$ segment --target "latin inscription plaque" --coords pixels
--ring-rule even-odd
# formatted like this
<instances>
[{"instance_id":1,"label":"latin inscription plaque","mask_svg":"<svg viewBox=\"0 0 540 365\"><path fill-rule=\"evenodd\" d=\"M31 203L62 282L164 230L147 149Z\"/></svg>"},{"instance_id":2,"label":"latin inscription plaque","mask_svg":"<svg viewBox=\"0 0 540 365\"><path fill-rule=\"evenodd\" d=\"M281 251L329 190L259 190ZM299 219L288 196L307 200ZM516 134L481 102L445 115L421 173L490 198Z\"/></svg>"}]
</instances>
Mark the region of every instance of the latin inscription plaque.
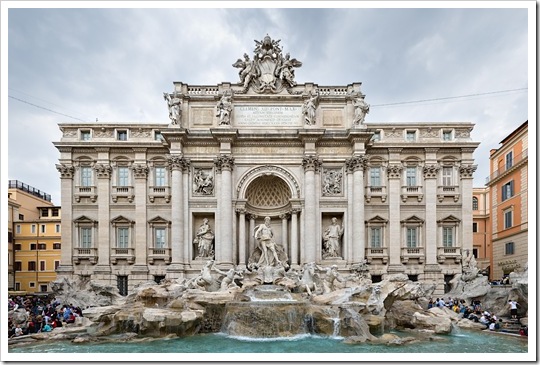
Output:
<instances>
[{"instance_id":1,"label":"latin inscription plaque","mask_svg":"<svg viewBox=\"0 0 540 365\"><path fill-rule=\"evenodd\" d=\"M246 106L238 105L234 107L233 117L235 126L247 126L260 127L273 126L296 127L301 125L302 107L300 106Z\"/></svg>"}]
</instances>

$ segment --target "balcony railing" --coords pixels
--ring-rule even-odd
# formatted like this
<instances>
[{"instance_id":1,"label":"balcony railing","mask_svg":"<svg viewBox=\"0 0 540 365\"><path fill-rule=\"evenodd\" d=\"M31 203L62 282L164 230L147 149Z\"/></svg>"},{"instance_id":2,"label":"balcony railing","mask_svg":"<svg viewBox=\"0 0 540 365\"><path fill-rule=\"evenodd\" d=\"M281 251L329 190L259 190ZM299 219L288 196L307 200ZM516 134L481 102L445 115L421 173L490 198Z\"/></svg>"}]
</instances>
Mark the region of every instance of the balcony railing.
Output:
<instances>
[{"instance_id":1,"label":"balcony railing","mask_svg":"<svg viewBox=\"0 0 540 365\"><path fill-rule=\"evenodd\" d=\"M446 259L454 259L455 263L459 263L461 260L462 255L461 252L461 248L459 247L438 247L437 250L437 259L440 264L444 263Z\"/></svg>"},{"instance_id":2,"label":"balcony railing","mask_svg":"<svg viewBox=\"0 0 540 365\"><path fill-rule=\"evenodd\" d=\"M453 197L455 203L459 200L460 194L459 186L438 186L437 193L438 199L441 203L444 199L444 197Z\"/></svg>"},{"instance_id":3,"label":"balcony railing","mask_svg":"<svg viewBox=\"0 0 540 365\"><path fill-rule=\"evenodd\" d=\"M385 202L387 197L386 188L386 186L367 186L365 189L365 196L366 202L368 202L369 203L372 197L380 197L383 203L384 202Z\"/></svg>"},{"instance_id":4,"label":"balcony railing","mask_svg":"<svg viewBox=\"0 0 540 365\"><path fill-rule=\"evenodd\" d=\"M81 260L89 260L92 264L96 264L97 262L98 257L97 252L97 248L75 248L74 251L73 260L75 264L79 264Z\"/></svg>"},{"instance_id":5,"label":"balcony railing","mask_svg":"<svg viewBox=\"0 0 540 365\"><path fill-rule=\"evenodd\" d=\"M135 259L134 248L112 248L111 251L111 260L112 264L116 264L119 259L127 260L127 262L131 264L134 263Z\"/></svg>"},{"instance_id":6,"label":"balcony railing","mask_svg":"<svg viewBox=\"0 0 540 365\"><path fill-rule=\"evenodd\" d=\"M95 203L97 199L97 190L96 186L76 186L74 195L75 199L76 202L80 202L81 198L90 198L93 203Z\"/></svg>"},{"instance_id":7,"label":"balcony railing","mask_svg":"<svg viewBox=\"0 0 540 365\"><path fill-rule=\"evenodd\" d=\"M171 261L171 249L169 248L162 248L152 247L148 249L148 260L149 264L154 264L155 259L156 260L164 260L166 264L170 263Z\"/></svg>"},{"instance_id":8,"label":"balcony railing","mask_svg":"<svg viewBox=\"0 0 540 365\"><path fill-rule=\"evenodd\" d=\"M402 201L405 202L407 201L408 197L416 197L418 200L418 202L421 202L423 198L423 187L421 186L402 186L401 194L402 198Z\"/></svg>"},{"instance_id":9,"label":"balcony railing","mask_svg":"<svg viewBox=\"0 0 540 365\"><path fill-rule=\"evenodd\" d=\"M489 176L486 179L486 184L490 183L493 180L500 176L507 171L528 157L528 149L525 149L519 154L515 156L512 160L507 161L506 160L504 165L499 169L495 171Z\"/></svg>"},{"instance_id":10,"label":"balcony railing","mask_svg":"<svg viewBox=\"0 0 540 365\"><path fill-rule=\"evenodd\" d=\"M119 197L127 198L127 199L130 203L133 202L134 198L134 188L131 186L113 186L112 189L111 195L113 202L117 202Z\"/></svg>"},{"instance_id":11,"label":"balcony railing","mask_svg":"<svg viewBox=\"0 0 540 365\"><path fill-rule=\"evenodd\" d=\"M169 203L170 201L171 196L170 191L170 187L168 186L150 186L149 189L148 194L150 202L154 202L156 197L159 198L164 198L166 203Z\"/></svg>"},{"instance_id":12,"label":"balcony railing","mask_svg":"<svg viewBox=\"0 0 540 365\"><path fill-rule=\"evenodd\" d=\"M401 253L401 259L402 263L406 263L411 259L417 259L419 263L423 263L424 261L425 256L424 249L423 247L403 247Z\"/></svg>"},{"instance_id":13,"label":"balcony railing","mask_svg":"<svg viewBox=\"0 0 540 365\"><path fill-rule=\"evenodd\" d=\"M388 262L388 249L385 247L368 247L365 249L365 253L366 259L368 264L371 264L374 259L378 259L382 260L382 263L385 264Z\"/></svg>"}]
</instances>

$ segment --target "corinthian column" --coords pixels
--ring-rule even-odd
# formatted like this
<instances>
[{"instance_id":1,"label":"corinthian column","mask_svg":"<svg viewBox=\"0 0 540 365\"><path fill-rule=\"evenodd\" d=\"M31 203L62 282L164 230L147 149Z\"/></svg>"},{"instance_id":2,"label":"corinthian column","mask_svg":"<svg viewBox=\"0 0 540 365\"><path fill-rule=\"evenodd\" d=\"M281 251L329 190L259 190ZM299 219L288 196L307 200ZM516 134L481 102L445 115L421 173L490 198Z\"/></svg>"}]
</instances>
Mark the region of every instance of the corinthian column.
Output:
<instances>
[{"instance_id":1,"label":"corinthian column","mask_svg":"<svg viewBox=\"0 0 540 365\"><path fill-rule=\"evenodd\" d=\"M135 206L135 265L141 267L147 268L147 234L146 230L147 222L146 206L147 196L147 182L148 168L145 163L135 164L132 167L133 174L135 182L134 184Z\"/></svg>"},{"instance_id":2,"label":"corinthian column","mask_svg":"<svg viewBox=\"0 0 540 365\"><path fill-rule=\"evenodd\" d=\"M388 185L389 221L389 238L388 242L389 256L389 266L388 270L390 273L393 269L398 272L402 271L401 256L401 242L400 209L401 175L403 168L401 164L392 164L387 167Z\"/></svg>"},{"instance_id":3,"label":"corinthian column","mask_svg":"<svg viewBox=\"0 0 540 365\"><path fill-rule=\"evenodd\" d=\"M353 264L358 263L364 259L365 255L365 229L364 220L364 188L363 173L366 162L366 157L362 155L352 157L346 162L348 170L352 171L352 218L354 223L352 229L351 263Z\"/></svg>"},{"instance_id":4,"label":"corinthian column","mask_svg":"<svg viewBox=\"0 0 540 365\"><path fill-rule=\"evenodd\" d=\"M62 243L61 258L60 265L56 271L59 277L64 276L70 276L73 272L72 256L73 252L72 244L73 240L72 224L73 216L72 202L73 196L73 183L74 167L69 164L57 164L56 167L60 173L61 183L61 204L62 208L61 221Z\"/></svg>"},{"instance_id":5,"label":"corinthian column","mask_svg":"<svg viewBox=\"0 0 540 365\"><path fill-rule=\"evenodd\" d=\"M239 226L238 230L239 238L239 265L245 266L246 262L246 212L245 208L237 208L236 211L239 215Z\"/></svg>"},{"instance_id":6,"label":"corinthian column","mask_svg":"<svg viewBox=\"0 0 540 365\"><path fill-rule=\"evenodd\" d=\"M220 196L218 202L218 208L220 220L220 237L216 241L216 260L221 264L233 266L233 215L234 217L232 202L232 171L234 164L234 159L232 156L223 154L218 157L214 160L217 170L221 172Z\"/></svg>"},{"instance_id":7,"label":"corinthian column","mask_svg":"<svg viewBox=\"0 0 540 365\"><path fill-rule=\"evenodd\" d=\"M306 155L303 159L302 163L305 171L304 179L305 193L305 212L304 245L305 251L303 255L305 262L316 262L317 246L318 241L316 234L317 214L318 210L316 206L315 172L319 171L321 162L316 155Z\"/></svg>"},{"instance_id":8,"label":"corinthian column","mask_svg":"<svg viewBox=\"0 0 540 365\"><path fill-rule=\"evenodd\" d=\"M474 172L477 168L477 165L467 164L462 164L459 169L461 184L462 208L462 225L461 229L462 237L462 246L463 250L473 250L472 233L472 219L473 177Z\"/></svg>"},{"instance_id":9,"label":"corinthian column","mask_svg":"<svg viewBox=\"0 0 540 365\"><path fill-rule=\"evenodd\" d=\"M171 217L172 221L171 232L171 264L167 270L170 274L170 278L178 278L183 270L183 263L185 262L184 253L184 215L183 196L182 171L189 162L180 155L171 155L168 160L169 169L171 170L172 179L171 194Z\"/></svg>"},{"instance_id":10,"label":"corinthian column","mask_svg":"<svg viewBox=\"0 0 540 365\"><path fill-rule=\"evenodd\" d=\"M111 243L110 228L110 209L109 205L110 197L110 180L112 169L108 163L99 163L94 166L94 168L97 178L97 192L98 198L97 202L98 206L98 260L96 270L105 273L110 271L109 261L110 257L110 247L115 244L115 239ZM103 151L100 153L108 153Z\"/></svg>"},{"instance_id":11,"label":"corinthian column","mask_svg":"<svg viewBox=\"0 0 540 365\"><path fill-rule=\"evenodd\" d=\"M425 228L426 235L425 245L426 265L437 265L437 218L437 180L438 172L441 167L435 164L431 164L423 167L425 186L424 197L426 205Z\"/></svg>"}]
</instances>

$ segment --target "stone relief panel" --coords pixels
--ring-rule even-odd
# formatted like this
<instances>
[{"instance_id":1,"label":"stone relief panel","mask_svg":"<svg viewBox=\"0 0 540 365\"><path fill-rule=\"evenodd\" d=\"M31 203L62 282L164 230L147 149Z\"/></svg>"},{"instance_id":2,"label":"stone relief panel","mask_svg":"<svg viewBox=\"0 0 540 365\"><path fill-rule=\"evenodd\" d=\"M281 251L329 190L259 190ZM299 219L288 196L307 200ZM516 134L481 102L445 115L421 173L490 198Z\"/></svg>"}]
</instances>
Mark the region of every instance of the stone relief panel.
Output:
<instances>
[{"instance_id":1,"label":"stone relief panel","mask_svg":"<svg viewBox=\"0 0 540 365\"><path fill-rule=\"evenodd\" d=\"M138 138L148 138L152 136L152 134L151 130L135 129L133 130L131 130L130 133L131 137Z\"/></svg>"},{"instance_id":2,"label":"stone relief panel","mask_svg":"<svg viewBox=\"0 0 540 365\"><path fill-rule=\"evenodd\" d=\"M212 168L194 168L193 175L193 196L214 196L214 173Z\"/></svg>"},{"instance_id":3,"label":"stone relief panel","mask_svg":"<svg viewBox=\"0 0 540 365\"><path fill-rule=\"evenodd\" d=\"M330 109L324 110L323 108L322 113L323 125L326 126L338 126L342 125L343 121L343 114L342 110L338 109Z\"/></svg>"},{"instance_id":4,"label":"stone relief panel","mask_svg":"<svg viewBox=\"0 0 540 365\"><path fill-rule=\"evenodd\" d=\"M322 196L338 196L342 195L343 191L343 170L340 168L327 169L325 168L322 175Z\"/></svg>"},{"instance_id":5,"label":"stone relief panel","mask_svg":"<svg viewBox=\"0 0 540 365\"><path fill-rule=\"evenodd\" d=\"M214 115L213 109L209 108L200 108L192 107L191 110L191 120L193 121L193 125L196 126L209 126L213 125L213 113Z\"/></svg>"},{"instance_id":6,"label":"stone relief panel","mask_svg":"<svg viewBox=\"0 0 540 365\"><path fill-rule=\"evenodd\" d=\"M98 129L93 132L94 137L99 138L113 138L114 136L114 131L113 129L109 129L101 128L103 129Z\"/></svg>"}]
</instances>

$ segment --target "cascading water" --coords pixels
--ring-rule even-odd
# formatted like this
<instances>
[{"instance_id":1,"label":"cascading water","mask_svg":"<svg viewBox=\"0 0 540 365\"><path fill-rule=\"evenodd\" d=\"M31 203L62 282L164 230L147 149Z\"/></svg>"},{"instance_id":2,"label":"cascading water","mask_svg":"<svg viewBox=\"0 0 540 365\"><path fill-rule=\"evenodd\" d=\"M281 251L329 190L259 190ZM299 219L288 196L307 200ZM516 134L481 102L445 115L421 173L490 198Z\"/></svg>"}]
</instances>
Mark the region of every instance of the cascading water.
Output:
<instances>
[{"instance_id":1,"label":"cascading water","mask_svg":"<svg viewBox=\"0 0 540 365\"><path fill-rule=\"evenodd\" d=\"M341 321L339 317L335 317L337 318L333 318L333 332L332 337L340 337L341 323Z\"/></svg>"}]
</instances>

